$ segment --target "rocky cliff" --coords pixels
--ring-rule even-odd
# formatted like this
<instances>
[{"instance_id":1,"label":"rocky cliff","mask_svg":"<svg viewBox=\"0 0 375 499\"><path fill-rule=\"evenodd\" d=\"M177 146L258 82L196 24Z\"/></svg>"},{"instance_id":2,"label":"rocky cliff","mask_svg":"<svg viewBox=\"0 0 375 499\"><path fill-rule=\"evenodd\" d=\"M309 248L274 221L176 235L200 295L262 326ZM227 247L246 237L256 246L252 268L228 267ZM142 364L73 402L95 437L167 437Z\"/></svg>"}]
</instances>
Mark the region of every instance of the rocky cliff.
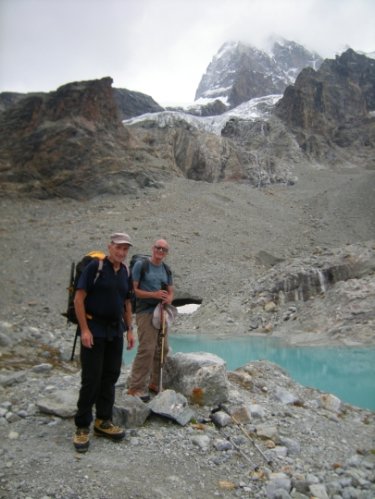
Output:
<instances>
[{"instance_id":1,"label":"rocky cliff","mask_svg":"<svg viewBox=\"0 0 375 499\"><path fill-rule=\"evenodd\" d=\"M326 166L330 164L374 168L375 120L373 113L375 105L375 61L349 50L334 60L326 60L318 71L308 68L301 72L294 86L289 86L272 113L274 104L259 101L256 107L244 104L217 117L192 116L183 112L156 112L159 105L135 92L114 92L111 78L66 84L53 92L9 98L6 108L0 115L0 192L9 195L27 195L41 198L59 196L82 199L106 193L133 193L146 186L159 186L161 182L173 176L183 176L189 179L209 182L228 181L243 182L257 187L275 183L295 183L295 166L306 161ZM139 119L122 123L122 117L139 113L146 106L151 111Z\"/></svg>"},{"instance_id":2,"label":"rocky cliff","mask_svg":"<svg viewBox=\"0 0 375 499\"><path fill-rule=\"evenodd\" d=\"M311 68L304 69L297 78L295 85L286 88L283 98L276 104L275 114L282 119L289 129L293 131L299 145L309 158L330 163L361 163L370 168L375 168L374 152L375 140L375 61L350 49L334 60L325 60L320 69L316 71Z\"/></svg>"},{"instance_id":3,"label":"rocky cliff","mask_svg":"<svg viewBox=\"0 0 375 499\"><path fill-rule=\"evenodd\" d=\"M33 94L20 99L0 115L0 143L2 144L0 154L1 192L9 194L30 194L37 197L63 196L80 198L99 194L103 192L128 192L152 182L152 170L154 166L159 167L158 160L151 156L146 149L121 123L118 108L114 98L111 78L104 78L100 80L67 84L48 94ZM137 165L140 157L147 164L149 171L147 177Z\"/></svg>"},{"instance_id":4,"label":"rocky cliff","mask_svg":"<svg viewBox=\"0 0 375 499\"><path fill-rule=\"evenodd\" d=\"M112 92L117 109L118 114L121 120L128 119L146 113L150 113L163 111L164 108L155 102L153 98L140 92L133 91L121 88L113 88ZM0 95L0 113L8 109L26 97L39 96L42 98L47 94L44 92L31 93L3 92Z\"/></svg>"},{"instance_id":5,"label":"rocky cliff","mask_svg":"<svg viewBox=\"0 0 375 499\"><path fill-rule=\"evenodd\" d=\"M212 133L187 121L181 113L160 113L161 119L155 120L153 113L134 125L123 126L119 116L119 108L114 97L110 77L102 80L70 83L48 94L30 95L19 100L0 115L0 126L1 154L0 158L1 192L8 195L30 195L41 198L59 196L82 199L105 193L125 193L134 192L146 186L157 186L159 182L171 176L184 176L190 179L210 182L225 181L239 181L257 185L277 181L285 181L285 174L276 166L263 170L263 163L254 156L228 133L227 137ZM255 126L252 133L257 135L259 129Z\"/></svg>"}]
</instances>

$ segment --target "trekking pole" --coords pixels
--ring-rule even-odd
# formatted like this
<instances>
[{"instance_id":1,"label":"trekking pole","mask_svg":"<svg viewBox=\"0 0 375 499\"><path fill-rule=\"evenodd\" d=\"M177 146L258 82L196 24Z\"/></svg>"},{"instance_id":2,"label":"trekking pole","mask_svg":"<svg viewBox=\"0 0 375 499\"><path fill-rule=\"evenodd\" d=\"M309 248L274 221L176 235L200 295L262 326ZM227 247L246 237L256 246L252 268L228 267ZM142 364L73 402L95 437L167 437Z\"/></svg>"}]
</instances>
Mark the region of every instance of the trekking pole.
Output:
<instances>
[{"instance_id":1,"label":"trekking pole","mask_svg":"<svg viewBox=\"0 0 375 499\"><path fill-rule=\"evenodd\" d=\"M76 345L78 336L79 336L79 326L77 326L75 335L73 344L71 356L70 360L73 361L75 352Z\"/></svg>"},{"instance_id":2,"label":"trekking pole","mask_svg":"<svg viewBox=\"0 0 375 499\"><path fill-rule=\"evenodd\" d=\"M161 311L162 327L160 331L161 333L161 343L160 364L160 368L159 389L159 393L161 393L163 388L163 378L164 356L164 348L166 329L166 315L164 305L161 304Z\"/></svg>"},{"instance_id":3,"label":"trekking pole","mask_svg":"<svg viewBox=\"0 0 375 499\"><path fill-rule=\"evenodd\" d=\"M230 436L226 436L227 439L233 446L238 452L240 454L254 467L254 463L252 461L249 456L246 455L243 451L233 440Z\"/></svg>"},{"instance_id":4,"label":"trekking pole","mask_svg":"<svg viewBox=\"0 0 375 499\"><path fill-rule=\"evenodd\" d=\"M261 449L255 442L253 438L251 437L250 433L245 430L242 425L233 415L229 414L237 426L244 434L250 441L253 445L254 447L259 453L268 465L272 467L272 460L268 459L268 458Z\"/></svg>"},{"instance_id":5,"label":"trekking pole","mask_svg":"<svg viewBox=\"0 0 375 499\"><path fill-rule=\"evenodd\" d=\"M67 311L70 308L74 293L74 280L75 266L75 262L72 262L71 265L69 281L68 290L68 296ZM69 323L69 319L67 316L67 320Z\"/></svg>"}]
</instances>

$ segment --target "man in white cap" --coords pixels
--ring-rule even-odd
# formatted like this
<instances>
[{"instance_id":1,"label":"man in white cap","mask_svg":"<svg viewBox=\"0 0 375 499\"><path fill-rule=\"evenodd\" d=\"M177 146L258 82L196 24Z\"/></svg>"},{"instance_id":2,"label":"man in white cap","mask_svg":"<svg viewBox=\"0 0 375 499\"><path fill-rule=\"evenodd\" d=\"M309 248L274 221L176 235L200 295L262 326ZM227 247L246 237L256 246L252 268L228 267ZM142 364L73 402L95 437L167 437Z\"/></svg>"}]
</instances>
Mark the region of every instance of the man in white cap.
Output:
<instances>
[{"instance_id":1,"label":"man in white cap","mask_svg":"<svg viewBox=\"0 0 375 499\"><path fill-rule=\"evenodd\" d=\"M79 452L86 452L89 447L89 438L90 426L93 419L93 405L96 409L96 418L94 426L94 434L116 441L123 440L125 431L112 423L112 414L115 397L115 384L119 377L122 363L124 336L125 330L127 337L127 348L131 349L134 345L132 326L131 296L132 286L128 268L124 263L132 243L127 233L116 233L111 235L108 252L101 265L96 258L83 270L78 282L74 303L80 331L81 345L80 359L82 372L81 377L81 385L75 418L76 430L73 440L75 449Z\"/></svg>"}]
</instances>

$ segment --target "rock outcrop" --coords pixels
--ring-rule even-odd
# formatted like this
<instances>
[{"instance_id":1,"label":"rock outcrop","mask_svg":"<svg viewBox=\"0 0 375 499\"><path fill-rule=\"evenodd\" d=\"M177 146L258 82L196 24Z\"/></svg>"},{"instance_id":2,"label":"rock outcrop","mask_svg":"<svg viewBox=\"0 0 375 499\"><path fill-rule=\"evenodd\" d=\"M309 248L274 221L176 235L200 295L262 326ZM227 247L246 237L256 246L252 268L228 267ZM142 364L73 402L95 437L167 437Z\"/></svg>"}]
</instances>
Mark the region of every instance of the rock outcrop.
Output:
<instances>
[{"instance_id":1,"label":"rock outcrop","mask_svg":"<svg viewBox=\"0 0 375 499\"><path fill-rule=\"evenodd\" d=\"M372 168L375 166L374 156L375 136L375 118L372 113L375 109L375 60L366 57L349 49L334 60L325 60L320 69L316 71L311 68L304 69L297 78L294 86L290 86L286 89L283 97L276 105L275 112L294 133L299 145L309 158L330 163L361 163Z\"/></svg>"},{"instance_id":2,"label":"rock outcrop","mask_svg":"<svg viewBox=\"0 0 375 499\"><path fill-rule=\"evenodd\" d=\"M158 158L164 165L164 169L170 172L183 174L186 178L194 180L202 180L207 182L230 181L247 181L248 177L246 170L246 165L242 164L239 157L234 144L229 140L197 128L191 124L178 114L172 113L163 114L158 121L153 118L145 119L127 127L142 143L147 144L152 148L152 154Z\"/></svg>"},{"instance_id":3,"label":"rock outcrop","mask_svg":"<svg viewBox=\"0 0 375 499\"><path fill-rule=\"evenodd\" d=\"M118 109L118 113L121 120L127 119L147 113L159 112L165 109L158 104L149 96L142 93L125 89L114 88L113 91L115 101Z\"/></svg>"},{"instance_id":4,"label":"rock outcrop","mask_svg":"<svg viewBox=\"0 0 375 499\"><path fill-rule=\"evenodd\" d=\"M0 112L4 111L15 104L22 99L26 97L29 97L36 94L28 93L30 94L26 94L15 92L1 92L0 95Z\"/></svg>"},{"instance_id":5,"label":"rock outcrop","mask_svg":"<svg viewBox=\"0 0 375 499\"><path fill-rule=\"evenodd\" d=\"M276 118L251 120L232 118L227 122L222 131L222 136L231 140L234 144L241 164L245 165L249 183L254 186L259 187L271 184L282 183L291 185L296 181L293 173L294 165L304 161L304 156L293 136L282 122Z\"/></svg>"},{"instance_id":6,"label":"rock outcrop","mask_svg":"<svg viewBox=\"0 0 375 499\"><path fill-rule=\"evenodd\" d=\"M41 198L64 196L81 199L105 193L130 193L146 186L158 186L158 182L173 175L210 182L225 181L242 181L252 183L247 162L243 163L234 143L230 140L194 127L184 120L166 115L162 122L146 119L134 126L122 126L110 78L100 80L70 83L48 94L38 94L23 98L0 115L1 130L0 137L2 145L0 161L1 173L1 191L9 195L30 195Z\"/></svg>"},{"instance_id":7,"label":"rock outcrop","mask_svg":"<svg viewBox=\"0 0 375 499\"><path fill-rule=\"evenodd\" d=\"M48 94L34 94L19 100L16 104L0 114L0 141L2 145L0 161L1 181L1 191L10 195L30 194L40 198L58 196L81 198L97 195L103 192L125 193L152 183L152 167L161 168L143 146L122 125L113 95L112 81L109 77L99 80L70 83ZM141 157L149 166L148 175L139 169L137 161Z\"/></svg>"},{"instance_id":8,"label":"rock outcrop","mask_svg":"<svg viewBox=\"0 0 375 499\"><path fill-rule=\"evenodd\" d=\"M141 115L145 113L150 113L163 111L164 108L155 102L153 98L143 93L122 88L113 88L113 96L116 104L119 117L122 120ZM0 112L5 111L23 99L34 96L46 97L46 93L44 92L24 93L12 92L2 92L0 95Z\"/></svg>"}]
</instances>

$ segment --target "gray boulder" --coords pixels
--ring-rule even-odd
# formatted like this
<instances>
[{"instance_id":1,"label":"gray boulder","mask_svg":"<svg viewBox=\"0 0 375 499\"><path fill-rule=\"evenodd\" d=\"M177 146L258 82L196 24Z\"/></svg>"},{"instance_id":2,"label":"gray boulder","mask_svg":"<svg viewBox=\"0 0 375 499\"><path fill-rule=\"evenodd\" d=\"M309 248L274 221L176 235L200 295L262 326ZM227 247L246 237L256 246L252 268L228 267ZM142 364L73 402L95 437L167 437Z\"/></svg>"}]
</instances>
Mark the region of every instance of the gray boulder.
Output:
<instances>
[{"instance_id":1,"label":"gray boulder","mask_svg":"<svg viewBox=\"0 0 375 499\"><path fill-rule=\"evenodd\" d=\"M165 390L152 400L148 405L152 412L156 414L173 420L182 426L184 426L194 417L194 412L189 408L187 400L183 395L179 394L172 390Z\"/></svg>"},{"instance_id":2,"label":"gray boulder","mask_svg":"<svg viewBox=\"0 0 375 499\"><path fill-rule=\"evenodd\" d=\"M47 414L52 414L62 418L68 418L73 417L76 411L77 397L78 399L77 390L75 389L69 389L65 390L60 390L43 397L38 400L36 404L40 411Z\"/></svg>"},{"instance_id":3,"label":"gray boulder","mask_svg":"<svg viewBox=\"0 0 375 499\"><path fill-rule=\"evenodd\" d=\"M125 391L123 394L117 394L115 405L113 411L113 420L115 424L128 428L132 428L142 426L150 414L150 410L147 405L142 402L140 398L127 395Z\"/></svg>"},{"instance_id":4,"label":"gray boulder","mask_svg":"<svg viewBox=\"0 0 375 499\"><path fill-rule=\"evenodd\" d=\"M215 405L224 402L228 399L228 381L225 361L219 357L213 354L205 352L194 352L192 353L179 353L169 356L165 368L165 386L174 390L184 395L191 403L201 405Z\"/></svg>"}]
</instances>

